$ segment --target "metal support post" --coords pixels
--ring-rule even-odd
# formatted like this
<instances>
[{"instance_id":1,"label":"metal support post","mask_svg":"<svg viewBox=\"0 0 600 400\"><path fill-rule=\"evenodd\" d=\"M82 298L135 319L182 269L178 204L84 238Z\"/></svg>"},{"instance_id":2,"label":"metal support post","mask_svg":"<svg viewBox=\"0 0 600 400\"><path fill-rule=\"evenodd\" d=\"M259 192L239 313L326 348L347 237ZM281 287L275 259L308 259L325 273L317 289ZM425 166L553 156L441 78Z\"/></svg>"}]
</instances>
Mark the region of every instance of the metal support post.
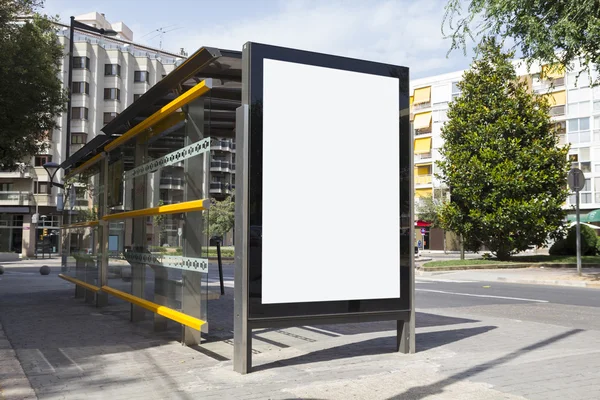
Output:
<instances>
[{"instance_id":1,"label":"metal support post","mask_svg":"<svg viewBox=\"0 0 600 400\"><path fill-rule=\"evenodd\" d=\"M225 293L224 285L223 270L220 240L216 240L217 248L217 253L218 263L219 275L220 283L221 295L224 295Z\"/></svg>"},{"instance_id":2,"label":"metal support post","mask_svg":"<svg viewBox=\"0 0 600 400\"><path fill-rule=\"evenodd\" d=\"M234 301L234 370L239 373L246 374L251 371L252 359L252 342L251 329L248 322L248 231L248 214L242 205L248 204L248 188L243 182L247 182L248 168L247 154L248 142L248 105L243 105L236 110L236 137L237 157L236 162L238 170L236 174L236 186L235 219L236 223L235 240ZM245 50L243 58L247 59Z\"/></svg>"}]
</instances>

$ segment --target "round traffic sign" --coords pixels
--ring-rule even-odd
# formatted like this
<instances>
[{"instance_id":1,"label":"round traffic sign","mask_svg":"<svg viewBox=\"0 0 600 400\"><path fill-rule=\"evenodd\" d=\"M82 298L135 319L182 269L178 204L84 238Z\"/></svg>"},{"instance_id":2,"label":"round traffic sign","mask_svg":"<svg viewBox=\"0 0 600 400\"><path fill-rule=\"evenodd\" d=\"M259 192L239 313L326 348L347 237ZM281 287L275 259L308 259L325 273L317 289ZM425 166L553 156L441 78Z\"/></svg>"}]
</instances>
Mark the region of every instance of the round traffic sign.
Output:
<instances>
[{"instance_id":1,"label":"round traffic sign","mask_svg":"<svg viewBox=\"0 0 600 400\"><path fill-rule=\"evenodd\" d=\"M585 185L585 178L584 174L580 169L576 168L572 168L569 172L568 177L568 184L570 189L577 192L583 189Z\"/></svg>"}]
</instances>

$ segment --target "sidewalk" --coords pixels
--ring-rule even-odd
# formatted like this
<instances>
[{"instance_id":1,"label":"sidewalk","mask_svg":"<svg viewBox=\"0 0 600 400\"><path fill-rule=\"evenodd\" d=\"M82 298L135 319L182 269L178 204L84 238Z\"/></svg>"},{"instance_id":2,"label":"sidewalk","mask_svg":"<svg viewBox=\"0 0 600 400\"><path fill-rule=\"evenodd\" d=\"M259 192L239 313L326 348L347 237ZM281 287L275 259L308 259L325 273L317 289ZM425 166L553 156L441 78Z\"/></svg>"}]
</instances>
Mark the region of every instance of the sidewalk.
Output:
<instances>
[{"instance_id":1,"label":"sidewalk","mask_svg":"<svg viewBox=\"0 0 600 400\"><path fill-rule=\"evenodd\" d=\"M60 267L54 267L50 276L37 274L38 265L9 268L0 278L0 322L9 341L0 341L0 348L9 347L0 353L0 400L31 399L33 390L38 399L201 399L205 400L240 399L434 399L439 400L462 399L598 399L597 379L600 368L600 332L533 322L512 320L489 315L485 309L460 309L434 308L417 310L417 354L406 355L395 352L395 322L331 325L257 330L253 332L253 354L254 372L244 376L232 371L233 289L226 287L227 293L219 301L209 302L210 334L200 347L184 347L176 341L179 327L174 323L166 333L154 333L150 320L132 324L128 319L128 304L112 299L107 307L97 308L73 298L73 286L57 277ZM17 385L19 392L7 390Z\"/></svg>"},{"instance_id":2,"label":"sidewalk","mask_svg":"<svg viewBox=\"0 0 600 400\"><path fill-rule=\"evenodd\" d=\"M559 268L529 267L531 268L497 269L483 269L451 271L417 271L415 276L442 276L460 280L498 281L512 283L549 285L572 286L579 287L600 288L600 268L582 268L582 276L578 276L576 268Z\"/></svg>"}]
</instances>

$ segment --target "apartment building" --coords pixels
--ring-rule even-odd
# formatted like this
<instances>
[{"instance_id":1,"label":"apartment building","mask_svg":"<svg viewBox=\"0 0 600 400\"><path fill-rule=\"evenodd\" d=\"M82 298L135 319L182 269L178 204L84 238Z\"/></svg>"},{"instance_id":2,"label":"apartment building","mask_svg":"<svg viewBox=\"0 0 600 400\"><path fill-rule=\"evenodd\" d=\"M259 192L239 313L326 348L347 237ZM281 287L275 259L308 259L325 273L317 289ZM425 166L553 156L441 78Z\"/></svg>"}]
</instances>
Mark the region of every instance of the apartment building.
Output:
<instances>
[{"instance_id":1,"label":"apartment building","mask_svg":"<svg viewBox=\"0 0 600 400\"><path fill-rule=\"evenodd\" d=\"M93 12L75 17L80 22L98 28L110 29L117 32L117 37L102 36L89 32L76 30L74 36L71 135L69 154L73 154L99 133L101 128L182 62L185 56L147 47L133 42L134 34L123 22L110 23L103 14ZM36 252L36 245L42 236L49 236L51 241L50 252L59 252L59 230L62 217L57 209L57 188L52 187L43 166L46 162L53 161L60 164L66 157L66 129L67 117L65 112L58 120L59 128L47 136L50 145L46 153L36 155L30 160L25 160L20 170L13 172L0 172L0 253L10 253L31 256ZM59 77L66 83L68 76L69 54L69 29L67 25L58 24L59 41L65 48ZM177 195L177 174L175 174L160 181L161 189L173 191L166 197L167 201ZM82 192L76 199L76 207L87 208L90 202ZM31 222L33 213L38 213L40 218L37 224ZM62 170L58 170L55 182L61 182Z\"/></svg>"},{"instance_id":2,"label":"apartment building","mask_svg":"<svg viewBox=\"0 0 600 400\"><path fill-rule=\"evenodd\" d=\"M581 193L581 208L583 215L600 208L600 87L590 88L590 77L593 81L598 73L594 68L590 75L586 72L582 73L582 66L576 62L566 71L546 65L534 64L528 69L523 60L515 60L514 64L519 78L524 81L533 92L547 97L551 107L549 113L559 131L560 144L571 143L569 158L573 167L581 168L586 178L585 186ZM436 161L440 160L439 150L443 145L440 131L447 119L448 104L460 94L457 84L462 78L464 70L411 81L411 130L414 135L414 157L415 207L425 197L431 196L435 198L448 195L448 188L434 176L437 172ZM420 221L416 212L416 239L423 249L443 250L445 233L439 229L431 229L425 221ZM570 195L564 208L569 210L569 219L574 213L575 195ZM446 242L446 249L450 248Z\"/></svg>"}]
</instances>

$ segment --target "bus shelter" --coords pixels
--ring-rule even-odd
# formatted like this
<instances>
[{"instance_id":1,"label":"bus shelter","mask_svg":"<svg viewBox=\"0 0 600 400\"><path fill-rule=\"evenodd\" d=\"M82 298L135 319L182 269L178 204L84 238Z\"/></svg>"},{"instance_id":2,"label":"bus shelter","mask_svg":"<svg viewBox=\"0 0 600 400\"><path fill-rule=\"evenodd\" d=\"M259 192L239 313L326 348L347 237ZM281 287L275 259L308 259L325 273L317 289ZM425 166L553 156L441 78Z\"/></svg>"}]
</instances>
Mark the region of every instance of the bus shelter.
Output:
<instances>
[{"instance_id":1,"label":"bus shelter","mask_svg":"<svg viewBox=\"0 0 600 400\"><path fill-rule=\"evenodd\" d=\"M414 294L412 190L412 142L409 131L408 68L247 42L241 52L202 47L104 127L102 133L60 165L65 169L65 221L62 231L64 261L62 278L76 284L76 296L102 307L113 297L130 302L130 319L135 323L153 314L154 330L165 330L170 320L182 325L181 342L187 345L201 344L202 333L208 333L211 322L206 303L217 297L208 283L211 145L223 138L236 138L235 190L235 248L234 369L242 374L251 371L252 329L325 323L394 320L398 322L398 351L414 352ZM366 185L375 185L380 192L376 208L364 194ZM313 245L324 230L331 239L326 251L315 250ZM368 251L374 234L383 239L376 252ZM168 236L176 235L177 245L163 245ZM379 166L377 175L368 168L373 162Z\"/></svg>"}]
</instances>

